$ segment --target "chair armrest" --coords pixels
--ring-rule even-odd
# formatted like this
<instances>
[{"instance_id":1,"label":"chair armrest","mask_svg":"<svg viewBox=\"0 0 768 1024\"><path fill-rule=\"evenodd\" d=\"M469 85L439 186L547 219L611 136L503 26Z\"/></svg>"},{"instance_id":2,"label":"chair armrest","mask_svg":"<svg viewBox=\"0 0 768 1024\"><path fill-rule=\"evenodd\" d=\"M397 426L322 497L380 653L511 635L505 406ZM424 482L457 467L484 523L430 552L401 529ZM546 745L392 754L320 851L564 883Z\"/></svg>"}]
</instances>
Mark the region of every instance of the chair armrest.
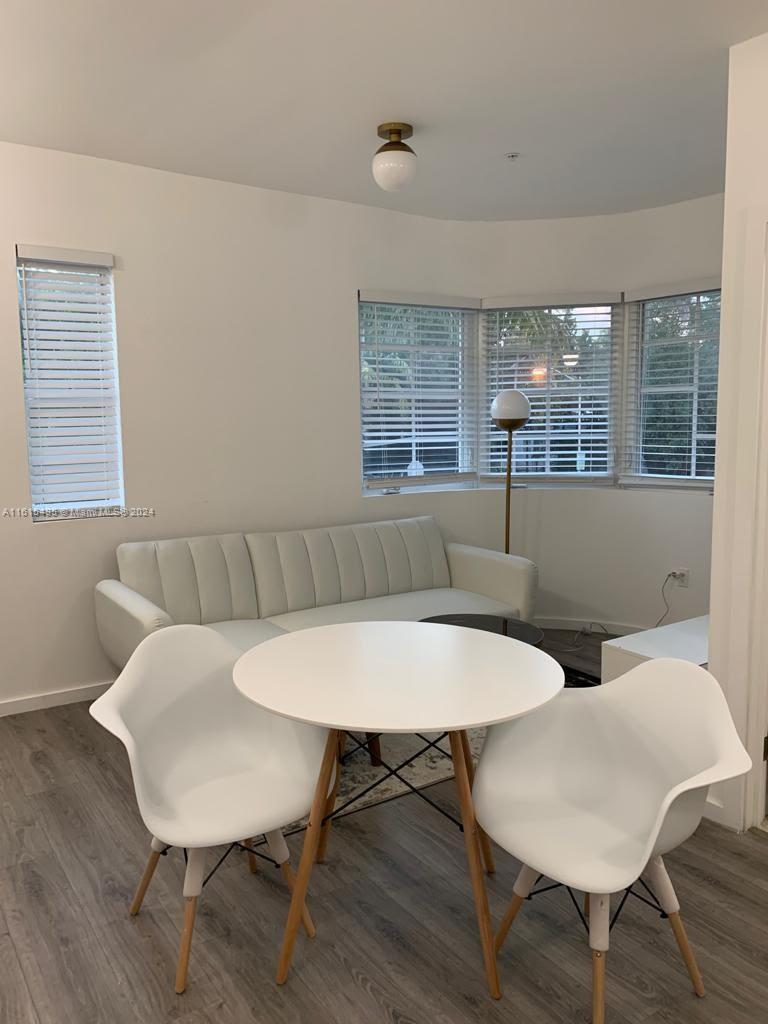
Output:
<instances>
[{"instance_id":1,"label":"chair armrest","mask_svg":"<svg viewBox=\"0 0 768 1024\"><path fill-rule=\"evenodd\" d=\"M528 559L487 549L449 542L445 547L453 587L484 595L504 603L522 619L528 621L532 617L538 581L538 567Z\"/></svg>"},{"instance_id":2,"label":"chair armrest","mask_svg":"<svg viewBox=\"0 0 768 1024\"><path fill-rule=\"evenodd\" d=\"M172 618L163 610L137 592L116 580L103 580L95 586L95 606L97 630L104 651L116 667L123 668L135 649L144 638L157 630L174 624Z\"/></svg>"}]
</instances>

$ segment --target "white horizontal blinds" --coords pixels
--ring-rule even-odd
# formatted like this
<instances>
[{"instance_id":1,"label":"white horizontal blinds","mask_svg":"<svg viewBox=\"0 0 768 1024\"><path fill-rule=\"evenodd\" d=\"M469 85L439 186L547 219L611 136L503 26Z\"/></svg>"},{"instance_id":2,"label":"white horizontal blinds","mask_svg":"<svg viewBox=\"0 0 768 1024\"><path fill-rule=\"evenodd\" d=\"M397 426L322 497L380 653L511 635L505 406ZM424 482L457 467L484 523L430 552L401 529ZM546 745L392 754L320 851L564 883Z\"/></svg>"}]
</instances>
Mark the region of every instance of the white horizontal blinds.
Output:
<instances>
[{"instance_id":1,"label":"white horizontal blinds","mask_svg":"<svg viewBox=\"0 0 768 1024\"><path fill-rule=\"evenodd\" d=\"M34 518L44 518L75 510L106 508L123 505L121 442L112 274L109 268L19 258L17 264L30 479Z\"/></svg>"},{"instance_id":2,"label":"white horizontal blinds","mask_svg":"<svg viewBox=\"0 0 768 1024\"><path fill-rule=\"evenodd\" d=\"M627 388L628 408L624 448L624 473L637 476L711 479L714 475L720 308L720 291L709 291L648 300L632 306Z\"/></svg>"},{"instance_id":3,"label":"white horizontal blinds","mask_svg":"<svg viewBox=\"0 0 768 1024\"><path fill-rule=\"evenodd\" d=\"M613 393L617 362L621 346L621 307L609 305L486 310L482 315L483 400L481 409L482 451L482 473L499 474L505 471L507 435L493 425L489 412L494 396L503 389L518 389L526 394L532 406L529 423L514 435L512 472L528 476L605 476L613 472Z\"/></svg>"},{"instance_id":4,"label":"white horizontal blinds","mask_svg":"<svg viewBox=\"0 0 768 1024\"><path fill-rule=\"evenodd\" d=\"M389 480L398 486L422 484L441 476L453 477L476 470L474 456L475 394L476 390L474 314L462 309L363 301L359 304L363 478L369 486L380 486Z\"/></svg>"}]
</instances>

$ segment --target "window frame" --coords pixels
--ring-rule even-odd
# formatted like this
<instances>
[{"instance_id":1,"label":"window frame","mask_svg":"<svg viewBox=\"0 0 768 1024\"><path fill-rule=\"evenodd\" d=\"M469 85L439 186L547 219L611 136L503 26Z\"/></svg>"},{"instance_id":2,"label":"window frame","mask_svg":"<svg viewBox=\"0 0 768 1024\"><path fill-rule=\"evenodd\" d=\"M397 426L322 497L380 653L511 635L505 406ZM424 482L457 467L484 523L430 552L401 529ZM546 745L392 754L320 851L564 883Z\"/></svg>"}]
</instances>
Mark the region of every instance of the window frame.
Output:
<instances>
[{"instance_id":1,"label":"window frame","mask_svg":"<svg viewBox=\"0 0 768 1024\"><path fill-rule=\"evenodd\" d=\"M639 469L641 456L643 400L643 394L689 394L693 396L695 409L700 395L698 384L657 386L645 389L642 380L646 304L650 302L717 293L721 292L720 282L709 281L696 288L689 283L677 290L649 291L625 303L626 310L623 367L623 384L620 397L622 422L618 436L617 465L618 469L616 485L623 488L645 488L691 490L713 492L715 476L702 476L642 473ZM716 458L716 443L717 435L716 431L707 438L714 442L713 451ZM719 361L720 327L721 316L719 312L717 340ZM693 412L692 441L696 434L695 428L696 416ZM694 354L698 375L699 354L697 350ZM719 386L719 378L714 391L716 402Z\"/></svg>"},{"instance_id":2,"label":"window frame","mask_svg":"<svg viewBox=\"0 0 768 1024\"><path fill-rule=\"evenodd\" d=\"M114 270L114 258L108 253L25 245L16 245L17 302L22 362L22 383L30 520L35 523L101 518L122 515L125 507L125 487ZM70 387L82 391L84 379L110 383L110 396L98 406L97 387L93 398L75 395L72 418L82 421L85 417L80 410L100 409L102 418L108 414L113 421L112 429L105 428L96 436L103 445L113 447L113 456L109 463L114 483L107 498L101 501L89 498L86 490L70 500L41 500L34 495L41 489L33 484L34 459L49 451L44 445L37 453L32 446L35 412L47 407L42 403L36 410L35 402L45 403L65 397L35 394L36 379L30 365L33 358L33 334L28 327L29 311L26 292L27 274L33 272L45 273L44 268L64 274L88 273L101 275L108 286L107 298L102 303L108 329L102 342L108 351L111 370L101 376L77 378L77 371L91 368L81 365L90 357L73 358L82 366L72 368L73 377L62 377L60 391ZM59 334L51 337L51 355L43 358L53 362L60 360L68 346L56 347L63 341L73 343L65 336L65 328L58 328ZM76 476L98 475L98 470L80 470ZM96 313L86 322L89 326L98 322ZM86 353L89 341L81 337L82 349ZM91 484L97 480L79 480L72 483ZM99 359L94 357L94 370L100 370ZM84 447L76 442L64 445L75 448ZM72 429L64 424L53 429ZM62 322L69 322L70 317L64 317ZM77 305L77 298L68 300ZM84 401L78 408L77 399Z\"/></svg>"},{"instance_id":3,"label":"window frame","mask_svg":"<svg viewBox=\"0 0 768 1024\"><path fill-rule=\"evenodd\" d=\"M399 492L405 490L442 489L472 485L477 482L477 440L476 436L478 380L477 357L478 349L476 308L471 305L475 300L457 299L452 300L442 296L415 296L399 298L389 293L360 293L358 295L358 382L360 402L360 470L363 493ZM454 471L435 471L416 476L365 476L365 417L363 378L362 305L388 306L406 308L433 309L458 313L462 316L462 343L461 347L462 385L459 391L459 425L457 433L457 446L459 450L458 468ZM403 347L416 351L416 345Z\"/></svg>"},{"instance_id":4,"label":"window frame","mask_svg":"<svg viewBox=\"0 0 768 1024\"><path fill-rule=\"evenodd\" d=\"M518 301L500 305L498 300L494 300L492 305L484 305L479 318L479 343L480 347L478 385L480 393L478 401L478 414L486 423L478 426L481 450L478 462L479 467L478 478L481 484L494 484L504 480L505 472L491 473L486 470L488 443L492 433L487 424L490 419L490 403L486 403L486 384L488 349L485 340L485 327L484 314L496 312L516 312L589 309L605 307L610 309L612 342L615 348L610 357L606 447L608 467L605 472L537 473L512 473L513 482L526 487L553 484L560 486L585 486L608 487L616 483L616 441L620 427L618 404L614 397L621 384L624 320L623 303L619 301L620 295L600 300L576 301L572 298L566 302L534 302L522 304Z\"/></svg>"}]
</instances>

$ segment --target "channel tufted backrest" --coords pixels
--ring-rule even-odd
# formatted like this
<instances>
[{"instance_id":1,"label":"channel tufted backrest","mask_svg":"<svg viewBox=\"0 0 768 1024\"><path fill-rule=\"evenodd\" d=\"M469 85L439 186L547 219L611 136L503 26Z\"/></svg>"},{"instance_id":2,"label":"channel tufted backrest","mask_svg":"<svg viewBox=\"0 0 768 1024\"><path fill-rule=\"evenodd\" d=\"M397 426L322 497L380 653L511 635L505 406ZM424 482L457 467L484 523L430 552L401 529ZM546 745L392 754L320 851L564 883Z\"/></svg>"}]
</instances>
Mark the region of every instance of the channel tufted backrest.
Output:
<instances>
[{"instance_id":1,"label":"channel tufted backrest","mask_svg":"<svg viewBox=\"0 0 768 1024\"><path fill-rule=\"evenodd\" d=\"M288 532L247 534L245 539L251 555L260 615L266 617L309 608L419 590L450 586L450 576L441 533L433 518L425 516L402 520Z\"/></svg>"},{"instance_id":2,"label":"channel tufted backrest","mask_svg":"<svg viewBox=\"0 0 768 1024\"><path fill-rule=\"evenodd\" d=\"M176 624L201 624L234 619L253 619L259 616L252 566L243 535L238 533L181 539L124 543L117 548L117 557L121 581L166 611Z\"/></svg>"}]
</instances>

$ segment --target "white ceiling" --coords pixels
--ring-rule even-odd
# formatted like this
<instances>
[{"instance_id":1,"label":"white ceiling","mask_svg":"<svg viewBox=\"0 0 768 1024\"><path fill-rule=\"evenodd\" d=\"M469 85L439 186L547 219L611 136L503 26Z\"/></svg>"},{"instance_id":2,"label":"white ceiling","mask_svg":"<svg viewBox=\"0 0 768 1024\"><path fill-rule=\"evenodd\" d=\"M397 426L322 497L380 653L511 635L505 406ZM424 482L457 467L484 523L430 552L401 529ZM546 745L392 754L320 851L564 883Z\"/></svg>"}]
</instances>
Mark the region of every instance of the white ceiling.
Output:
<instances>
[{"instance_id":1,"label":"white ceiling","mask_svg":"<svg viewBox=\"0 0 768 1024\"><path fill-rule=\"evenodd\" d=\"M489 220L587 215L650 207L722 191L728 45L768 30L767 0L299 0L37 0L33 3L4 3L0 19L0 139L98 156L198 175L446 218ZM419 163L417 182L400 194L381 193L369 175L378 121L411 120ZM504 158L511 149L522 154L514 164Z\"/></svg>"}]
</instances>

